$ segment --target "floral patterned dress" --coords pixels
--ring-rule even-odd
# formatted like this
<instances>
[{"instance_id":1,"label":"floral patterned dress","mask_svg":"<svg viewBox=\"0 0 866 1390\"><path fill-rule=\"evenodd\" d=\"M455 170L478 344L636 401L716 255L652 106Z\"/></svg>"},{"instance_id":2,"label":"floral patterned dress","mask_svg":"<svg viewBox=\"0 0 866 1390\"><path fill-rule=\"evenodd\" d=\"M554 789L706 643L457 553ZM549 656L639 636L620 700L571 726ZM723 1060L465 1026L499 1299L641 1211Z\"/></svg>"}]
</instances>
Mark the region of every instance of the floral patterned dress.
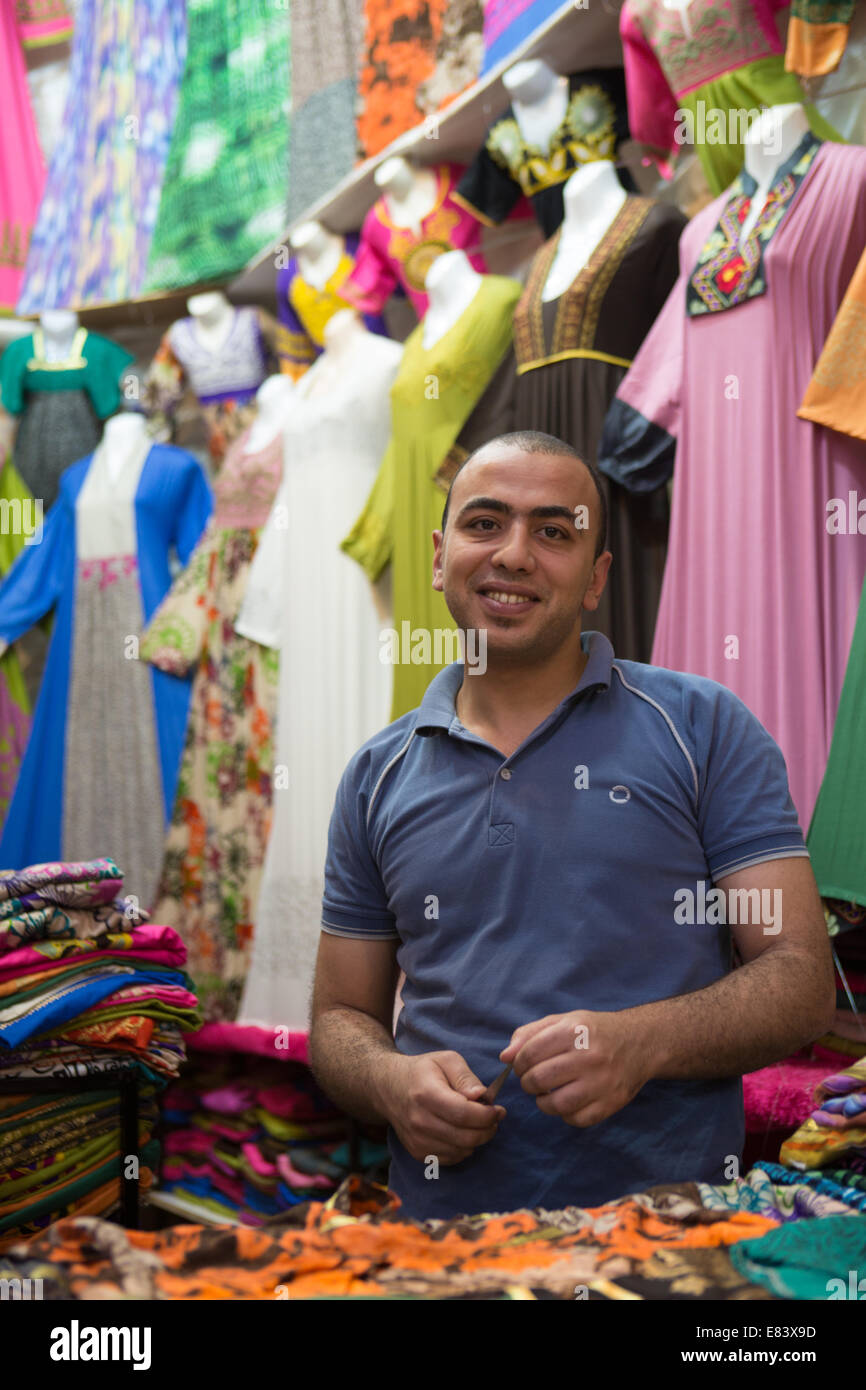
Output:
<instances>
[{"instance_id":1,"label":"floral patterned dress","mask_svg":"<svg viewBox=\"0 0 866 1390\"><path fill-rule=\"evenodd\" d=\"M230 448L215 486L216 513L186 569L180 574L142 637L141 656L160 669L181 676L196 668L186 741L153 920L175 926L188 947L188 967L208 1021L234 1020L246 972L254 909L271 817L272 726L276 707L278 654L235 632L234 624L245 592L249 568L281 478L282 448L280 436L259 452L245 452L248 430Z\"/></svg>"}]
</instances>

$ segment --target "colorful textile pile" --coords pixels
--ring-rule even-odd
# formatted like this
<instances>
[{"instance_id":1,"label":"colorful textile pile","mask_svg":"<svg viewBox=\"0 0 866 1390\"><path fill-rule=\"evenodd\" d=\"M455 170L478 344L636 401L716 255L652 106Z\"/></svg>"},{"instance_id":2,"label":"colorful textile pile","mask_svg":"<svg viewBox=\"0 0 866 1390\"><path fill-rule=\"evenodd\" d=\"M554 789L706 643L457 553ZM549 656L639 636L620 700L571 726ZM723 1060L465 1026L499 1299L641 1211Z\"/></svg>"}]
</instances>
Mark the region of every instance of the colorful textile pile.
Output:
<instances>
[{"instance_id":1,"label":"colorful textile pile","mask_svg":"<svg viewBox=\"0 0 866 1390\"><path fill-rule=\"evenodd\" d=\"M9 1251L0 1268L2 1274L18 1273L26 1262L45 1262L45 1274L75 1298L87 1298L98 1283L102 1295L160 1299L251 1299L339 1297L449 1298L473 1293L496 1298L511 1290L545 1289L571 1301L594 1280L627 1276L664 1251L679 1259L714 1253L721 1270L709 1281L714 1288L738 1282L725 1251L736 1242L775 1231L775 1221L751 1212L715 1212L703 1208L694 1183L660 1187L592 1209L526 1210L419 1224L400 1215L399 1200L384 1188L352 1176L327 1203L315 1201L295 1207L288 1216L257 1231L242 1228L180 1226L157 1232L120 1231L90 1217L63 1220L43 1236ZM764 1289L745 1290L736 1296L766 1298Z\"/></svg>"},{"instance_id":2,"label":"colorful textile pile","mask_svg":"<svg viewBox=\"0 0 866 1390\"><path fill-rule=\"evenodd\" d=\"M159 1153L151 1135L157 1118L156 1091L177 1074L186 1054L182 1035L200 1024L197 1000L182 969L187 952L179 936L169 927L149 924L134 899L122 896L123 876L112 860L100 859L82 863L53 863L0 872L0 1083L0 1244L37 1229L71 1211L104 1212L117 1201L121 1159L118 1087L83 1091L75 1088L75 1078L99 1077L137 1065L140 1075L139 1107L140 1183L150 1183ZM57 1092L28 1092L28 1079L57 1078ZM20 1080L20 1091L8 1084Z\"/></svg>"},{"instance_id":3,"label":"colorful textile pile","mask_svg":"<svg viewBox=\"0 0 866 1390\"><path fill-rule=\"evenodd\" d=\"M783 1165L796 1169L822 1170L828 1168L847 1170L853 1161L866 1160L866 1056L846 1069L824 1079L816 1089L814 1098L818 1106L782 1146L779 1157Z\"/></svg>"},{"instance_id":4,"label":"colorful textile pile","mask_svg":"<svg viewBox=\"0 0 866 1390\"><path fill-rule=\"evenodd\" d=\"M254 1062L232 1056L203 1058L191 1064L180 1081L169 1087L164 1096L163 1119L166 1135L161 1188L194 1203L207 1219L231 1219L255 1226L301 1202L332 1193L349 1168L345 1118L323 1097L306 1066L274 1060ZM364 1144L361 1155L363 1166L387 1157L384 1147Z\"/></svg>"}]
</instances>

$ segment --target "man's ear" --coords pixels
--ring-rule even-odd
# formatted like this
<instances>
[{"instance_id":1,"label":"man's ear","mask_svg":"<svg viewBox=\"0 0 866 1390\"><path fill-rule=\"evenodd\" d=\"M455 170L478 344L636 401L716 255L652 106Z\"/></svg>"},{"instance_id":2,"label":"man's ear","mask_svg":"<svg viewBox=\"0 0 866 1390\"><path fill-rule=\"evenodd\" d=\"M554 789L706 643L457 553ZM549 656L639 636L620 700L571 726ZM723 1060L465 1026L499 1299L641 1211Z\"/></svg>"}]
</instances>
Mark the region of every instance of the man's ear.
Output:
<instances>
[{"instance_id":1,"label":"man's ear","mask_svg":"<svg viewBox=\"0 0 866 1390\"><path fill-rule=\"evenodd\" d=\"M584 595L582 606L585 611L596 611L604 590L612 558L612 552L606 550L595 560L590 583Z\"/></svg>"},{"instance_id":2,"label":"man's ear","mask_svg":"<svg viewBox=\"0 0 866 1390\"><path fill-rule=\"evenodd\" d=\"M444 545L444 532L440 530L435 530L432 534L434 549L432 586L435 591L444 592L444 581L442 565L442 557Z\"/></svg>"}]
</instances>

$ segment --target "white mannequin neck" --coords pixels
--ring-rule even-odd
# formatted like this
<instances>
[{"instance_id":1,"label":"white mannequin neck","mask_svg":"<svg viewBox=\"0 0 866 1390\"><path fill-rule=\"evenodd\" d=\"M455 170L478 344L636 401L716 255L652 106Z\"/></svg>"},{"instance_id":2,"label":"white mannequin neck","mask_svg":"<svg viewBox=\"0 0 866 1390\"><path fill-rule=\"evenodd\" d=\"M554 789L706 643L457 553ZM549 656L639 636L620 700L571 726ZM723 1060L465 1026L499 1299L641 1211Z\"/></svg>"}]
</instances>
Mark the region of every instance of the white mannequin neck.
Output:
<instances>
[{"instance_id":1,"label":"white mannequin neck","mask_svg":"<svg viewBox=\"0 0 866 1390\"><path fill-rule=\"evenodd\" d=\"M305 281L318 289L322 289L336 269L345 249L345 238L329 231L320 222L313 221L302 224L291 238L291 246L297 257L300 274Z\"/></svg>"},{"instance_id":2,"label":"white mannequin neck","mask_svg":"<svg viewBox=\"0 0 866 1390\"><path fill-rule=\"evenodd\" d=\"M348 308L339 311L328 320L323 332L323 354L310 373L301 379L302 395L311 399L331 394L336 379L344 373L350 358L358 351L377 336L369 332L353 310Z\"/></svg>"},{"instance_id":3,"label":"white mannequin neck","mask_svg":"<svg viewBox=\"0 0 866 1390\"><path fill-rule=\"evenodd\" d=\"M282 432L294 403L296 388L294 381L286 375L275 375L265 379L255 395L257 411L243 450L247 454L259 452L265 448Z\"/></svg>"},{"instance_id":4,"label":"white mannequin neck","mask_svg":"<svg viewBox=\"0 0 866 1390\"><path fill-rule=\"evenodd\" d=\"M688 14L688 11L691 0L663 0L663 9L679 13L685 35L690 40L693 36L693 32Z\"/></svg>"},{"instance_id":5,"label":"white mannequin neck","mask_svg":"<svg viewBox=\"0 0 866 1390\"><path fill-rule=\"evenodd\" d=\"M431 349L459 319L478 293L484 277L474 269L465 253L461 249L441 254L431 265L425 281L425 290L429 298L428 308L423 321L422 342L425 349Z\"/></svg>"},{"instance_id":6,"label":"white mannequin neck","mask_svg":"<svg viewBox=\"0 0 866 1390\"><path fill-rule=\"evenodd\" d=\"M147 426L146 417L136 412L123 412L107 419L104 429L101 444L106 452L106 463L110 477L116 481L133 460L137 461L145 447L148 452L152 442Z\"/></svg>"},{"instance_id":7,"label":"white mannequin neck","mask_svg":"<svg viewBox=\"0 0 866 1390\"><path fill-rule=\"evenodd\" d=\"M221 291L213 291L191 296L187 301L187 308L195 324L196 334L201 344L211 352L216 353L225 345L232 330L236 310Z\"/></svg>"},{"instance_id":8,"label":"white mannequin neck","mask_svg":"<svg viewBox=\"0 0 866 1390\"><path fill-rule=\"evenodd\" d=\"M79 316L74 311L61 309L43 311L40 315L40 328L42 329L46 361L61 361L69 356L75 335L80 326Z\"/></svg>"},{"instance_id":9,"label":"white mannequin neck","mask_svg":"<svg viewBox=\"0 0 866 1390\"><path fill-rule=\"evenodd\" d=\"M758 185L752 197L749 211L740 228L740 240L747 238L759 217L779 169L791 156L810 128L803 106L795 102L765 109L750 125L744 144L745 168Z\"/></svg>"},{"instance_id":10,"label":"white mannequin neck","mask_svg":"<svg viewBox=\"0 0 866 1390\"><path fill-rule=\"evenodd\" d=\"M564 217L559 236L558 246L542 292L543 302L558 298L573 282L577 274L587 263L628 198L617 176L614 164L609 160L598 160L579 167L566 183L563 190Z\"/></svg>"},{"instance_id":11,"label":"white mannequin neck","mask_svg":"<svg viewBox=\"0 0 866 1390\"><path fill-rule=\"evenodd\" d=\"M549 152L551 139L561 124L567 109L569 93L568 77L559 76L541 59L519 62L503 75L503 83L511 97L515 118L526 143L542 150L545 154Z\"/></svg>"},{"instance_id":12,"label":"white mannequin neck","mask_svg":"<svg viewBox=\"0 0 866 1390\"><path fill-rule=\"evenodd\" d=\"M374 180L382 193L390 219L395 225L419 231L421 223L435 205L438 186L437 172L430 168L416 168L401 156L395 156L386 160L375 172Z\"/></svg>"}]
</instances>

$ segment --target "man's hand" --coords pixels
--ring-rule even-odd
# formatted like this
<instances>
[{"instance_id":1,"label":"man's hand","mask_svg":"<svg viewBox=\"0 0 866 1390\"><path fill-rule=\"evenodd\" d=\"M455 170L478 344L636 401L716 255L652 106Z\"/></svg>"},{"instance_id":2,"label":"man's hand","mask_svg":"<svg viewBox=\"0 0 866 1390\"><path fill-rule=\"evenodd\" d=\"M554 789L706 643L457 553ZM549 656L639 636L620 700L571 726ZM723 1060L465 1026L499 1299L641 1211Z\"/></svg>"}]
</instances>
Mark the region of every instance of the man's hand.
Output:
<instances>
[{"instance_id":1,"label":"man's hand","mask_svg":"<svg viewBox=\"0 0 866 1390\"><path fill-rule=\"evenodd\" d=\"M516 1029L508 1046L499 1054L504 1063L511 1062L524 1090L537 1097L538 1108L545 1114L561 1117L567 1124L582 1128L597 1124L627 1105L653 1074L652 1058L631 1009L617 1012L576 1011L544 1017Z\"/></svg>"},{"instance_id":2,"label":"man's hand","mask_svg":"<svg viewBox=\"0 0 866 1390\"><path fill-rule=\"evenodd\" d=\"M442 1165L454 1165L469 1157L476 1148L493 1138L505 1113L504 1107L478 1103L486 1088L456 1051L442 1051L414 1056L395 1054L388 1060L387 1073L382 1090L387 1119L408 1153L420 1161L434 1154Z\"/></svg>"}]
</instances>

